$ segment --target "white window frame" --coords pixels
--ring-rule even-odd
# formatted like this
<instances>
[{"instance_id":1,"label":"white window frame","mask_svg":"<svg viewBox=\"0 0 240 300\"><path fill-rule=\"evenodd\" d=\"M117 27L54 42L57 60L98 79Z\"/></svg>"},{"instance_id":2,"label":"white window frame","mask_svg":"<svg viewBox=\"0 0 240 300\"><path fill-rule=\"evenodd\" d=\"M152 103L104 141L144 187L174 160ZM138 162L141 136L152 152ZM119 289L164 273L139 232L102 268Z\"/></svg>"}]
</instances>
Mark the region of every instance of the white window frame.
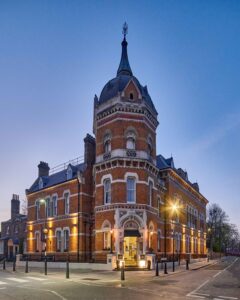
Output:
<instances>
[{"instance_id":1,"label":"white window frame","mask_svg":"<svg viewBox=\"0 0 240 300\"><path fill-rule=\"evenodd\" d=\"M136 177L132 176L128 176L126 182L127 199L127 203L131 203L129 204L134 203L132 204L136 203ZM128 184L129 180L134 180L133 183L133 189L129 189L129 188ZM129 192L131 193L131 197L130 198L129 196ZM133 199L129 199L132 198L132 194L133 195Z\"/></svg>"},{"instance_id":2,"label":"white window frame","mask_svg":"<svg viewBox=\"0 0 240 300\"><path fill-rule=\"evenodd\" d=\"M154 187L154 183L153 180L149 180L149 184L148 182L149 188L149 192L148 190L149 196L149 206L152 206L153 198Z\"/></svg>"},{"instance_id":3,"label":"white window frame","mask_svg":"<svg viewBox=\"0 0 240 300\"><path fill-rule=\"evenodd\" d=\"M64 203L64 212L65 214L69 214L70 212L70 191L64 191L63 195ZM66 196L66 195L68 195L67 199Z\"/></svg>"},{"instance_id":4,"label":"white window frame","mask_svg":"<svg viewBox=\"0 0 240 300\"><path fill-rule=\"evenodd\" d=\"M111 190L111 179L109 178L105 178L103 182L104 192L104 205L106 205L110 204L112 199Z\"/></svg>"},{"instance_id":5,"label":"white window frame","mask_svg":"<svg viewBox=\"0 0 240 300\"><path fill-rule=\"evenodd\" d=\"M67 251L68 253L70 246L70 232L69 228L65 228L63 231L63 241L64 251ZM66 235L67 232L68 236ZM68 237L68 240L67 238Z\"/></svg>"},{"instance_id":6,"label":"white window frame","mask_svg":"<svg viewBox=\"0 0 240 300\"><path fill-rule=\"evenodd\" d=\"M58 195L57 194L53 194L52 196L53 208L53 216L57 216L58 214Z\"/></svg>"},{"instance_id":7,"label":"white window frame","mask_svg":"<svg viewBox=\"0 0 240 300\"><path fill-rule=\"evenodd\" d=\"M56 229L56 235L55 233L56 237L56 251L58 252L62 252L62 230L58 229Z\"/></svg>"}]
</instances>

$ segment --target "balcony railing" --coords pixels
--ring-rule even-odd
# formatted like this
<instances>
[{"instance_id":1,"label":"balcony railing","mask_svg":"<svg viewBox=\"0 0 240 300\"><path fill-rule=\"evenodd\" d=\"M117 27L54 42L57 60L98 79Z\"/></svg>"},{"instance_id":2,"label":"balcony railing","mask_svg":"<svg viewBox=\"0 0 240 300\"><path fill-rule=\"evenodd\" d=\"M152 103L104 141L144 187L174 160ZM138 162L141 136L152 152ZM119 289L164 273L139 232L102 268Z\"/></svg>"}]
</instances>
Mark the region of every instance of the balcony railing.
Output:
<instances>
[{"instance_id":1,"label":"balcony railing","mask_svg":"<svg viewBox=\"0 0 240 300\"><path fill-rule=\"evenodd\" d=\"M49 174L50 175L52 175L53 174L64 170L67 169L67 168L70 163L73 167L74 166L78 165L84 162L84 156L81 156L74 159L70 160L69 161L58 165L50 169Z\"/></svg>"}]
</instances>

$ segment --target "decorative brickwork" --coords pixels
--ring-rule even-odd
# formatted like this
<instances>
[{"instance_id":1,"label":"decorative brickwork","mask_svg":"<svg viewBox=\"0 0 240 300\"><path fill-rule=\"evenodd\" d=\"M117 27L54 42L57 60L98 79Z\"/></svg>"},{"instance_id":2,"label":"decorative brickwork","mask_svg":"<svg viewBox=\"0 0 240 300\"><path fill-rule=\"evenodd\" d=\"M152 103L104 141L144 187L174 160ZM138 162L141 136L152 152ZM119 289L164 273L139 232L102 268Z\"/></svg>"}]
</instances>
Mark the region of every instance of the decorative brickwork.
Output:
<instances>
[{"instance_id":1,"label":"decorative brickwork","mask_svg":"<svg viewBox=\"0 0 240 300\"><path fill-rule=\"evenodd\" d=\"M85 261L106 262L107 254L112 252L124 258L127 265L137 264L141 256L151 252L163 257L179 256L183 258L190 253L194 257L206 256L206 229L205 225L207 200L200 194L198 184L193 184L188 180L187 173L180 169L176 169L172 158L166 160L162 155L157 156L156 145L156 130L159 124L157 112L146 87L143 87L133 75L128 61L126 36L123 37L121 61L116 78L109 81L104 88L99 98L95 95L94 102L94 138L89 135L84 139L85 145L84 163L69 163L58 173L49 175L49 169L46 163L40 163L38 179L27 192L29 213L28 218L28 252L34 259L39 258L43 253L51 256L56 260L62 260L68 257L74 261Z\"/></svg>"}]
</instances>

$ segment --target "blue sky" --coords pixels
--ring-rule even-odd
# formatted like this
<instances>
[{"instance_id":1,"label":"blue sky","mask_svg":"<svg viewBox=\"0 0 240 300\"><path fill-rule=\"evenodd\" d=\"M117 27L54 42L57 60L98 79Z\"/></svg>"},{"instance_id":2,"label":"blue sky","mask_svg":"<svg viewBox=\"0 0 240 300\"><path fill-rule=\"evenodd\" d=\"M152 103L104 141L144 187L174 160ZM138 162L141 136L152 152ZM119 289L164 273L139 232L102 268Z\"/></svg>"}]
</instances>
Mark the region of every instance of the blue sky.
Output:
<instances>
[{"instance_id":1,"label":"blue sky","mask_svg":"<svg viewBox=\"0 0 240 300\"><path fill-rule=\"evenodd\" d=\"M199 183L201 192L212 202L218 202L240 229L239 210L240 162L239 158L240 148L240 1L170 1L43 1L18 1L0 0L0 7L0 194L0 221L10 217L10 202L12 193L20 194L23 199L27 189L37 177L37 165L40 160L47 161L51 167L83 154L83 139L87 132L92 133L93 94L99 95L105 83L115 76L120 59L123 21L127 21L129 28L128 40L129 44L129 60L134 74L142 84L146 84L159 113L160 125L158 129L158 152L167 157L174 156L176 166L187 170L191 180Z\"/></svg>"}]
</instances>

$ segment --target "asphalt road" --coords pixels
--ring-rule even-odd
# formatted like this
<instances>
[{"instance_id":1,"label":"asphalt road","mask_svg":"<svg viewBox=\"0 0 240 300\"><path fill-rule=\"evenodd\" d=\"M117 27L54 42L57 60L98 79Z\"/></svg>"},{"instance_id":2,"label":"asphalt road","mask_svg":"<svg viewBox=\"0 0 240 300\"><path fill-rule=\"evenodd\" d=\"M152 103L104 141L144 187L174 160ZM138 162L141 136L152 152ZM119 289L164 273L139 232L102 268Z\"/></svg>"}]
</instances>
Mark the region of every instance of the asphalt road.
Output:
<instances>
[{"instance_id":1,"label":"asphalt road","mask_svg":"<svg viewBox=\"0 0 240 300\"><path fill-rule=\"evenodd\" d=\"M43 273L43 270L32 270L26 275L23 269L18 269L14 273L9 265L6 271L0 270L0 300L20 299L23 300L33 299L66 300L76 299L85 300L93 300L124 299L139 300L148 299L155 300L164 299L168 300L175 299L201 299L240 300L240 259L232 258L227 258L222 261L202 269L177 272L175 274L163 275L161 270L159 277L155 277L155 272L151 271L135 272L125 272L126 280L121 284L119 272L94 272L86 271L76 272L71 272L70 279L65 279L65 273L61 271L50 271L46 277Z\"/></svg>"}]
</instances>

